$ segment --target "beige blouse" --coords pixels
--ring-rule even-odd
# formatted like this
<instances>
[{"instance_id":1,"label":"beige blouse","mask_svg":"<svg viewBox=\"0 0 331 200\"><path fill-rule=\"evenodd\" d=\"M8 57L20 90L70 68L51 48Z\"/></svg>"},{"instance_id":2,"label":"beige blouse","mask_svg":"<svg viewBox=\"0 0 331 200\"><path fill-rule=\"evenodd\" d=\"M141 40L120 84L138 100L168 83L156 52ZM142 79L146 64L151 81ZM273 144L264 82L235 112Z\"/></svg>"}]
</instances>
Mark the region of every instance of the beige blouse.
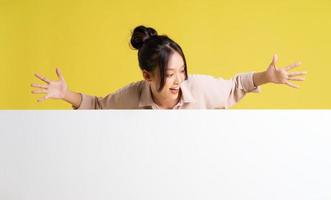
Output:
<instances>
[{"instance_id":1,"label":"beige blouse","mask_svg":"<svg viewBox=\"0 0 331 200\"><path fill-rule=\"evenodd\" d=\"M180 86L182 94L179 103L172 109L225 109L235 104L249 92L260 92L260 88L255 86L253 82L253 72L249 73L238 74L231 79L227 80L206 75L191 75ZM154 102L151 95L150 85L148 81L144 80L132 83L120 89L115 92L104 97L99 97L81 94L82 100L79 107L73 109L161 109Z\"/></svg>"}]
</instances>

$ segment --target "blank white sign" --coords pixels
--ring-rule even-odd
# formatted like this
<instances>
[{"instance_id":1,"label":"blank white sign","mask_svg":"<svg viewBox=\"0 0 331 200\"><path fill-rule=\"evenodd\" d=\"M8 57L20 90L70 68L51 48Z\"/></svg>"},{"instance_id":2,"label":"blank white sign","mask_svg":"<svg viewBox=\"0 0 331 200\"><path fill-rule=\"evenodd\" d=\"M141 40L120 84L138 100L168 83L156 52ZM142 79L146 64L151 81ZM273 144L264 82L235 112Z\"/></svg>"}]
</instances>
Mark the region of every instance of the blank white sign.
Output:
<instances>
[{"instance_id":1,"label":"blank white sign","mask_svg":"<svg viewBox=\"0 0 331 200\"><path fill-rule=\"evenodd\" d=\"M291 200L295 199L306 200L331 200L331 111L324 110L194 110L172 111L132 110L108 110L106 111L0 111L0 200L7 200L132 200L199 200L219 199L230 200Z\"/></svg>"}]
</instances>

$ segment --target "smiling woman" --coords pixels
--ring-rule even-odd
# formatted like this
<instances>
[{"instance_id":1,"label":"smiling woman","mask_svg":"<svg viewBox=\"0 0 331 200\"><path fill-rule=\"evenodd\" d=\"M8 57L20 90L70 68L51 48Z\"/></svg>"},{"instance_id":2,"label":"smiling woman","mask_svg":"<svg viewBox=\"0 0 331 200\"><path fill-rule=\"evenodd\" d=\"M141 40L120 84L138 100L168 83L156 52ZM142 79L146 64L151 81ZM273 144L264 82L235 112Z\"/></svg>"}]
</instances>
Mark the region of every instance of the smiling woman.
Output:
<instances>
[{"instance_id":1,"label":"smiling woman","mask_svg":"<svg viewBox=\"0 0 331 200\"><path fill-rule=\"evenodd\" d=\"M39 100L39 102L49 99L61 99L71 103L74 109L204 109L227 108L235 104L249 92L258 92L260 85L268 83L285 84L291 87L297 88L298 86L288 81L303 81L304 79L296 76L306 75L306 72L288 72L292 69L300 65L300 63L295 63L283 68L276 68L278 56L274 55L271 63L265 72L253 73L246 73L235 75L232 79L228 80L205 75L188 75L186 62L184 54L180 46L166 35L158 35L156 30L150 27L139 26L134 29L131 39L131 46L138 50L138 58L139 64L142 74L144 80L132 83L105 97L97 97L75 92L69 90L63 76L57 67L56 72L59 80L52 81L38 74L35 74L37 78L45 82L47 85L33 84L31 86L39 89L31 92L47 94Z\"/></svg>"}]
</instances>

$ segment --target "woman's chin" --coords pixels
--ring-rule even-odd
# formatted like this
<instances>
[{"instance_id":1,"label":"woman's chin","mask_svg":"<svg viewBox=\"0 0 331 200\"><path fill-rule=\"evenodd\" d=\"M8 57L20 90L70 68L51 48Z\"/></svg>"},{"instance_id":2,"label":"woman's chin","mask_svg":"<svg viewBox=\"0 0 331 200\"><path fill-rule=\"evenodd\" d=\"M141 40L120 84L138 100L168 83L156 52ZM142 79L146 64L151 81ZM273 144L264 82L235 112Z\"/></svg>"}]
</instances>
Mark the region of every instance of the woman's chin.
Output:
<instances>
[{"instance_id":1,"label":"woman's chin","mask_svg":"<svg viewBox=\"0 0 331 200\"><path fill-rule=\"evenodd\" d=\"M178 98L179 92L173 93L175 92L170 92L169 94L169 98L170 96L173 100L174 99Z\"/></svg>"},{"instance_id":2,"label":"woman's chin","mask_svg":"<svg viewBox=\"0 0 331 200\"><path fill-rule=\"evenodd\" d=\"M178 99L180 93L180 89L176 90L170 90L169 93L169 97L174 100Z\"/></svg>"}]
</instances>

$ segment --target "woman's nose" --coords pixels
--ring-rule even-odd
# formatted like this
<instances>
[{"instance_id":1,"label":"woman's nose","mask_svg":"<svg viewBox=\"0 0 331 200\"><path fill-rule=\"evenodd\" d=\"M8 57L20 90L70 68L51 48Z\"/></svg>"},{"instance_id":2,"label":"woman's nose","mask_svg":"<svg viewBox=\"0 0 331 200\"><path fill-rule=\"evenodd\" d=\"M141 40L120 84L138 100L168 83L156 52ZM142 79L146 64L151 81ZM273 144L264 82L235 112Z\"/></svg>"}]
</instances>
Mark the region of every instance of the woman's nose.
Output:
<instances>
[{"instance_id":1,"label":"woman's nose","mask_svg":"<svg viewBox=\"0 0 331 200\"><path fill-rule=\"evenodd\" d=\"M175 83L178 84L182 82L182 78L180 74L176 74L175 77Z\"/></svg>"}]
</instances>

